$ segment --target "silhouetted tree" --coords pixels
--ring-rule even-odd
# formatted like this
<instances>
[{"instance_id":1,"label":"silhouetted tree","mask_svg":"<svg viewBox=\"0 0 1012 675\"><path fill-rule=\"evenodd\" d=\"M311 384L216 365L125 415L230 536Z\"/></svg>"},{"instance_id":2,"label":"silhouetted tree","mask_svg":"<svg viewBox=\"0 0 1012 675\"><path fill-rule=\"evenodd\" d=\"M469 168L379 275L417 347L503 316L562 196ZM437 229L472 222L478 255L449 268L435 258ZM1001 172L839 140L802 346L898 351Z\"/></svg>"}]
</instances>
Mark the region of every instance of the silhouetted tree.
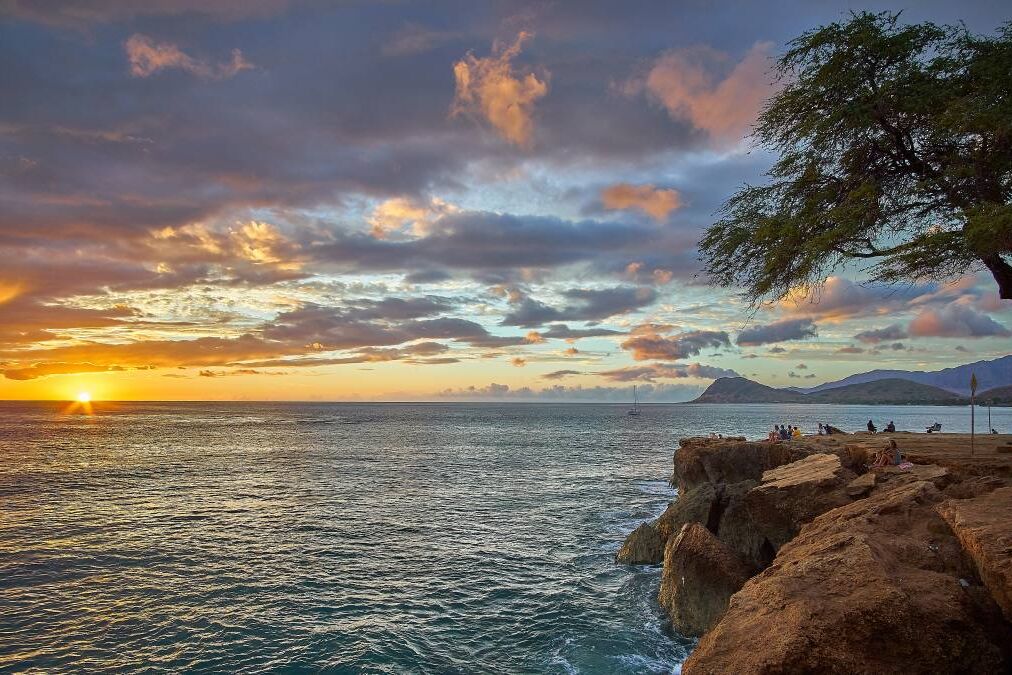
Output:
<instances>
[{"instance_id":1,"label":"silhouetted tree","mask_svg":"<svg viewBox=\"0 0 1012 675\"><path fill-rule=\"evenodd\" d=\"M705 269L714 284L741 287L753 304L783 298L793 289L818 287L835 269L853 260L868 260L871 279L887 282L949 278L986 267L997 281L1002 299L1012 299L1012 205L1012 23L1003 25L994 36L973 35L963 26L903 25L896 13L859 13L842 22L810 30L791 42L775 68L782 88L766 103L752 135L757 144L780 155L763 185L744 185L724 206L700 244Z\"/></svg>"}]
</instances>

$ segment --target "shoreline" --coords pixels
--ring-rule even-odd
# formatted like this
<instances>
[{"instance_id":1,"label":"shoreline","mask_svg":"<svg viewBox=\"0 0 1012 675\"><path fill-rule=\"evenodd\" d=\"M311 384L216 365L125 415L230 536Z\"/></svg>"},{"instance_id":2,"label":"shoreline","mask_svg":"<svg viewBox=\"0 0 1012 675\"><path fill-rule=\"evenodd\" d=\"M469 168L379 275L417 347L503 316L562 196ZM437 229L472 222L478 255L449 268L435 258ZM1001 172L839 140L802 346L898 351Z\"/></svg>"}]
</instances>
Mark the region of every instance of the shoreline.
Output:
<instances>
[{"instance_id":1,"label":"shoreline","mask_svg":"<svg viewBox=\"0 0 1012 675\"><path fill-rule=\"evenodd\" d=\"M618 563L662 565L658 601L679 634L701 639L683 666L683 673L859 672L1007 672L1012 666L1012 449L1012 435L977 435L972 458L969 434L894 433L811 436L775 443L734 438L684 438L673 458L672 484L680 491L661 516L634 529L616 554ZM911 467L867 468L869 457L891 438L897 441Z\"/></svg>"}]
</instances>

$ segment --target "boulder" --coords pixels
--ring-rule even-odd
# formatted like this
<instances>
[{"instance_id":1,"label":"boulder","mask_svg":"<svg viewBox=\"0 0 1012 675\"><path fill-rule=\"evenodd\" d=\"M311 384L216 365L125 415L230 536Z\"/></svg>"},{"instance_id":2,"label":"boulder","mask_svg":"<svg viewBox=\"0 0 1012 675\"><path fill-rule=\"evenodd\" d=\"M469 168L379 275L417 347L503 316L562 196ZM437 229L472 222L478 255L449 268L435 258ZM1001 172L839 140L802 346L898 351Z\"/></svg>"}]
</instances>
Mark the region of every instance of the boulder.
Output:
<instances>
[{"instance_id":1,"label":"boulder","mask_svg":"<svg viewBox=\"0 0 1012 675\"><path fill-rule=\"evenodd\" d=\"M855 477L853 472L843 467L839 456L832 454L813 454L802 459L764 472L761 483L746 494L745 500L751 520L775 551L796 536L802 525L822 513L851 502L845 488Z\"/></svg>"},{"instance_id":2,"label":"boulder","mask_svg":"<svg viewBox=\"0 0 1012 675\"><path fill-rule=\"evenodd\" d=\"M947 501L938 506L938 512L950 527L974 565L979 576L1008 621L1012 621L1012 487L1005 487L971 499Z\"/></svg>"},{"instance_id":3,"label":"boulder","mask_svg":"<svg viewBox=\"0 0 1012 675\"><path fill-rule=\"evenodd\" d=\"M654 526L648 523L642 523L625 540L616 555L616 562L626 564L656 564L663 559L664 549L664 542Z\"/></svg>"},{"instance_id":4,"label":"boulder","mask_svg":"<svg viewBox=\"0 0 1012 675\"><path fill-rule=\"evenodd\" d=\"M1008 667L1000 647L1010 639L1008 624L992 618L999 613L977 605L972 588L964 588L968 571L957 542L934 509L943 496L932 483L920 481L878 488L868 497L828 511L804 526L797 537L782 547L772 565L733 595L721 620L704 636L683 667L684 675L704 673L768 674L775 673L931 673L946 672L1001 673Z\"/></svg>"},{"instance_id":5,"label":"boulder","mask_svg":"<svg viewBox=\"0 0 1012 675\"><path fill-rule=\"evenodd\" d=\"M868 472L857 477L846 486L846 493L853 498L859 498L865 496L875 487L876 481L876 474L872 472Z\"/></svg>"},{"instance_id":6,"label":"boulder","mask_svg":"<svg viewBox=\"0 0 1012 675\"><path fill-rule=\"evenodd\" d=\"M667 611L676 629L684 635L697 636L709 629L725 613L729 599L748 579L750 570L707 529L699 523L685 524L677 536L670 541L666 549L658 601Z\"/></svg>"},{"instance_id":7,"label":"boulder","mask_svg":"<svg viewBox=\"0 0 1012 675\"><path fill-rule=\"evenodd\" d=\"M684 524L692 522L707 524L717 498L717 492L713 485L703 484L678 496L676 500L670 503L665 512L652 523L645 523L629 534L616 555L616 562L626 564L660 564L663 560L665 547L668 541L679 532Z\"/></svg>"}]
</instances>

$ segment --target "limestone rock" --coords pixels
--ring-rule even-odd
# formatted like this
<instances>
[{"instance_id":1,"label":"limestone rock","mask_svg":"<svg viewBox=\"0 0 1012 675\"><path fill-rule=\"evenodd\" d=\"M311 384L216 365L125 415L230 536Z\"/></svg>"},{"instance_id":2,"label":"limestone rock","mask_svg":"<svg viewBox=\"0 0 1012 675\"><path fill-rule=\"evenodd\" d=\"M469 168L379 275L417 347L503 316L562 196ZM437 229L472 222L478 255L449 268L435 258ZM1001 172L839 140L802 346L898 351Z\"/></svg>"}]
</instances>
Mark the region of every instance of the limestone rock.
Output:
<instances>
[{"instance_id":1,"label":"limestone rock","mask_svg":"<svg viewBox=\"0 0 1012 675\"><path fill-rule=\"evenodd\" d=\"M643 523L628 536L616 555L616 561L625 564L656 564L662 560L664 551L664 542L654 526L648 523Z\"/></svg>"},{"instance_id":2,"label":"limestone rock","mask_svg":"<svg viewBox=\"0 0 1012 675\"><path fill-rule=\"evenodd\" d=\"M839 456L831 454L814 454L792 463L764 472L760 484L748 492L745 498L749 513L754 524L776 550L792 539L804 524L819 514L851 502L844 487L855 478L854 473L842 466Z\"/></svg>"},{"instance_id":3,"label":"limestone rock","mask_svg":"<svg viewBox=\"0 0 1012 675\"><path fill-rule=\"evenodd\" d=\"M847 494L854 498L859 498L865 496L875 487L876 481L876 474L872 471L859 476L849 483L846 488Z\"/></svg>"},{"instance_id":4,"label":"limestone rock","mask_svg":"<svg viewBox=\"0 0 1012 675\"><path fill-rule=\"evenodd\" d=\"M697 636L709 629L725 613L729 599L748 579L750 571L705 527L697 523L689 523L683 527L678 535L670 541L666 549L658 602L667 610L676 629L684 635Z\"/></svg>"},{"instance_id":5,"label":"limestone rock","mask_svg":"<svg viewBox=\"0 0 1012 675\"><path fill-rule=\"evenodd\" d=\"M938 512L951 528L966 553L972 560L981 579L1001 609L1007 620L1012 621L1012 487L1005 487L971 499L946 501L938 507Z\"/></svg>"},{"instance_id":6,"label":"limestone rock","mask_svg":"<svg viewBox=\"0 0 1012 675\"><path fill-rule=\"evenodd\" d=\"M824 513L803 527L799 535L781 548L773 565L747 582L731 599L725 615L703 638L683 667L684 675L707 673L765 674L780 673L1001 673L1008 666L999 647L1010 639L1008 624L983 617L974 595L959 582L968 573L958 543L934 509L943 496L930 482L918 481L877 488L870 496Z\"/></svg>"}]
</instances>

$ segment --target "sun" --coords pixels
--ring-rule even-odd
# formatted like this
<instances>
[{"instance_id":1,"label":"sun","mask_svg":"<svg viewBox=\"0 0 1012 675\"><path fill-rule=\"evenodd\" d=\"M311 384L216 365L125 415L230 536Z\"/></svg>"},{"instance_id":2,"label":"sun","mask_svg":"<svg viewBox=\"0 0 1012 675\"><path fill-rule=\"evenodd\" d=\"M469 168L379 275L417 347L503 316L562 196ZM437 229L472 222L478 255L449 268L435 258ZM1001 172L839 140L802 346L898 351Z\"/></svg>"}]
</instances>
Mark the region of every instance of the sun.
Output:
<instances>
[{"instance_id":1,"label":"sun","mask_svg":"<svg viewBox=\"0 0 1012 675\"><path fill-rule=\"evenodd\" d=\"M89 392L83 391L77 394L76 400L81 403L89 403L91 400L91 395Z\"/></svg>"}]
</instances>

